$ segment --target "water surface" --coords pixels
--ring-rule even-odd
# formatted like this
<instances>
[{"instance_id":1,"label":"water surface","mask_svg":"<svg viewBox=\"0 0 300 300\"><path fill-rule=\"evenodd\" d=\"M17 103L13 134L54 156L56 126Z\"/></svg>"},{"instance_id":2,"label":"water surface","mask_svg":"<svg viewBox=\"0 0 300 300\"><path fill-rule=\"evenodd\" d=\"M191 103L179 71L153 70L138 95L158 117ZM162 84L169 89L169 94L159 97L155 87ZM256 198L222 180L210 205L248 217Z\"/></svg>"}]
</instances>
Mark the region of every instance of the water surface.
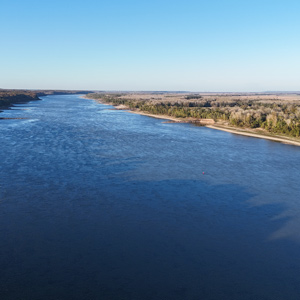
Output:
<instances>
[{"instance_id":1,"label":"water surface","mask_svg":"<svg viewBox=\"0 0 300 300\"><path fill-rule=\"evenodd\" d=\"M160 120L116 110L109 106L82 99L77 95L43 97L42 101L31 102L0 113L2 117L28 119L0 120L0 277L0 299L50 300L81 299L165 299L300 299L300 181L299 172L300 148L260 139L251 138L188 124L167 124Z\"/></svg>"}]
</instances>

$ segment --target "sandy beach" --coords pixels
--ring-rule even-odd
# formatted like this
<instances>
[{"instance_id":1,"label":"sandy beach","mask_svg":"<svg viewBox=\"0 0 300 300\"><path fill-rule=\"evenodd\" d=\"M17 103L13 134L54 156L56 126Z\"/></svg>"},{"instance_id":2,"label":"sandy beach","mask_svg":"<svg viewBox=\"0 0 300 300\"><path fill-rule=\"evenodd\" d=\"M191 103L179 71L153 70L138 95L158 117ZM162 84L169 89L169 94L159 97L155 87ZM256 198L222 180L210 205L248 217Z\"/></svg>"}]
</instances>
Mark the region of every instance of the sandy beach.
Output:
<instances>
[{"instance_id":1,"label":"sandy beach","mask_svg":"<svg viewBox=\"0 0 300 300\"><path fill-rule=\"evenodd\" d=\"M280 137L264 135L253 132L254 133L241 129L239 129L224 127L221 125L207 125L206 127L218 130L224 131L235 134L247 136L257 138L265 139L292 145L300 146L300 142L295 141L284 137ZM247 129L250 130L252 129Z\"/></svg>"}]
</instances>

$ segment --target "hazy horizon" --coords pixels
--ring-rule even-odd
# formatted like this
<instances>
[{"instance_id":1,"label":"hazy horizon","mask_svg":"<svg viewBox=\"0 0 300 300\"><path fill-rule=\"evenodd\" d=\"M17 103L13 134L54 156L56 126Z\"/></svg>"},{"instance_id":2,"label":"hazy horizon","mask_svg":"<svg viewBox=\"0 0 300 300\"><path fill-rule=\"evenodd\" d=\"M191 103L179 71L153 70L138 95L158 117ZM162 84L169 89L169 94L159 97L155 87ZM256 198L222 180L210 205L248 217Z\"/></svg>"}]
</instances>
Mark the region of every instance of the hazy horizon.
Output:
<instances>
[{"instance_id":1,"label":"hazy horizon","mask_svg":"<svg viewBox=\"0 0 300 300\"><path fill-rule=\"evenodd\" d=\"M210 94L239 94L237 93L246 94L270 94L275 93L282 94L286 93L291 94L296 93L300 93L300 91L279 91L281 90L275 91L252 91L254 92L246 91L186 91L164 90L101 90L97 89L93 90L83 89L55 89L57 88L49 89L50 88L39 89L23 88L25 89L19 88L4 88L0 87L0 90L18 90L39 91L48 91L46 90L53 91L83 91L83 92L87 91L99 93L103 92L114 93L121 93L119 92L126 93L189 93Z\"/></svg>"}]
</instances>

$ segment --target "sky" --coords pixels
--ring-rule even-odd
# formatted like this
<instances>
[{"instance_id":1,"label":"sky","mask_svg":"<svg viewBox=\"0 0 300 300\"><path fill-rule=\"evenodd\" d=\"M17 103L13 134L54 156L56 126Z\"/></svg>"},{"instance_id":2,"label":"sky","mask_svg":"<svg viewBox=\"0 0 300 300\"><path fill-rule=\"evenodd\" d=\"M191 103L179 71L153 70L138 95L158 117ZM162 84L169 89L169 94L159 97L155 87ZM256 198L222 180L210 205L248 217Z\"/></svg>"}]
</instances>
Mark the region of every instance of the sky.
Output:
<instances>
[{"instance_id":1,"label":"sky","mask_svg":"<svg viewBox=\"0 0 300 300\"><path fill-rule=\"evenodd\" d=\"M183 1L169 0L136 1L132 0L87 0L83 1L73 0L0 0L0 88L27 89L70 89L83 90L154 91L229 92L296 91L300 91L300 0L295 0L250 0L209 0L187 0Z\"/></svg>"}]
</instances>

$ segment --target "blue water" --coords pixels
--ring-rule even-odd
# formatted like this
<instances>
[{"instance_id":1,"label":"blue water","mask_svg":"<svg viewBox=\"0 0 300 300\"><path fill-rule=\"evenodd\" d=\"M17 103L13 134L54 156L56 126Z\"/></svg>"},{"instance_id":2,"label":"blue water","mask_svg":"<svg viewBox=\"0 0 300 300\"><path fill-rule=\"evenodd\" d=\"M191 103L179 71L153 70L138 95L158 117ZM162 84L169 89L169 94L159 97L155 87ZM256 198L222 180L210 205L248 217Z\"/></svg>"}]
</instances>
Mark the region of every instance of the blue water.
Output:
<instances>
[{"instance_id":1,"label":"blue water","mask_svg":"<svg viewBox=\"0 0 300 300\"><path fill-rule=\"evenodd\" d=\"M115 299L119 300L234 299L300 299L300 148L264 140L240 136L216 130L184 124L167 124L160 120L116 110L110 106L98 104L91 100L82 99L77 95L48 96L39 101L21 105L1 113L2 118L27 118L0 121L0 300L16 300Z\"/></svg>"}]
</instances>

